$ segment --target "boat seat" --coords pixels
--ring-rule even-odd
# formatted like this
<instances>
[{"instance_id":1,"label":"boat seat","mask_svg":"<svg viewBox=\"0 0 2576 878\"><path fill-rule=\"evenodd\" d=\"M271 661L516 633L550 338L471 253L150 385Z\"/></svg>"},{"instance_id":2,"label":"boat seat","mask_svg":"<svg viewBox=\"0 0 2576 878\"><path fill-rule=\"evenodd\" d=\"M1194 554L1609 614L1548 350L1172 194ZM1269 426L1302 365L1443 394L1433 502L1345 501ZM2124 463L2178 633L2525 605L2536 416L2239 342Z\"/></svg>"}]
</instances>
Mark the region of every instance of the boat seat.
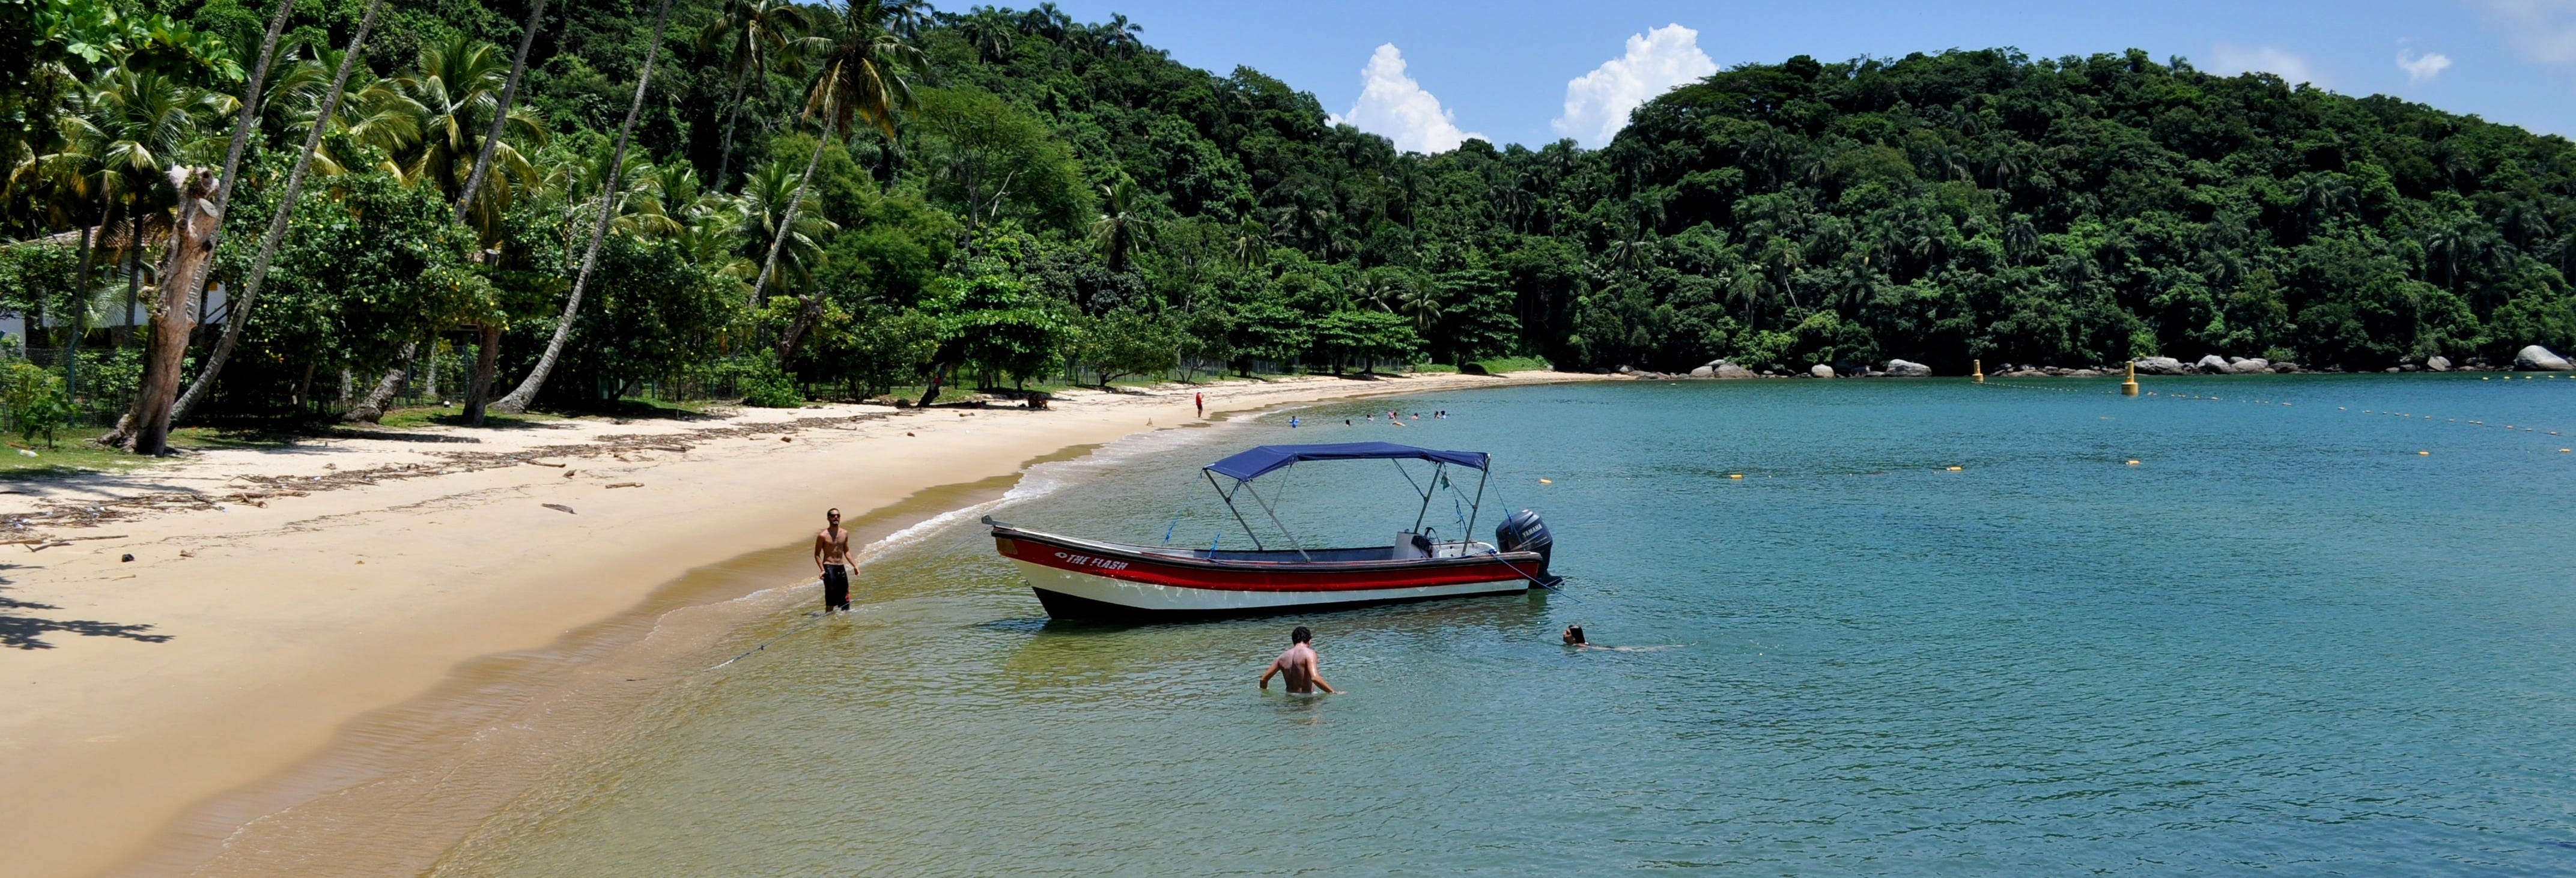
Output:
<instances>
[{"instance_id":1,"label":"boat seat","mask_svg":"<svg viewBox=\"0 0 2576 878\"><path fill-rule=\"evenodd\" d=\"M1431 558L1431 543L1426 536L1409 532L1399 532L1391 556L1394 560L1406 560Z\"/></svg>"}]
</instances>

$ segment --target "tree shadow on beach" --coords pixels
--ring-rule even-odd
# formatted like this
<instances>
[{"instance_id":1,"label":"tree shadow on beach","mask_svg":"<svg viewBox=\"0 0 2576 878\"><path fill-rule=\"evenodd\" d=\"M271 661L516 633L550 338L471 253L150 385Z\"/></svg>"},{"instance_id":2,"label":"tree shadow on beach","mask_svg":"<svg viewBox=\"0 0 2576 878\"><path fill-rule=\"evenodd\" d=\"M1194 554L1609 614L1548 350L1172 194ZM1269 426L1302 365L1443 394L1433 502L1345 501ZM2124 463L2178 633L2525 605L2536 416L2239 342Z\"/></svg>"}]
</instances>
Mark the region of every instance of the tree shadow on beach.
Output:
<instances>
[{"instance_id":1,"label":"tree shadow on beach","mask_svg":"<svg viewBox=\"0 0 2576 878\"><path fill-rule=\"evenodd\" d=\"M114 637L152 643L168 642L172 635L146 633L154 626L147 624L114 623L92 620L59 620L21 614L21 611L59 610L58 606L19 600L0 594L0 648L27 650L53 649L54 645L44 639L46 635L65 633L83 636ZM0 571L15 570L18 565L0 563ZM0 591L5 591L6 577L0 575Z\"/></svg>"}]
</instances>

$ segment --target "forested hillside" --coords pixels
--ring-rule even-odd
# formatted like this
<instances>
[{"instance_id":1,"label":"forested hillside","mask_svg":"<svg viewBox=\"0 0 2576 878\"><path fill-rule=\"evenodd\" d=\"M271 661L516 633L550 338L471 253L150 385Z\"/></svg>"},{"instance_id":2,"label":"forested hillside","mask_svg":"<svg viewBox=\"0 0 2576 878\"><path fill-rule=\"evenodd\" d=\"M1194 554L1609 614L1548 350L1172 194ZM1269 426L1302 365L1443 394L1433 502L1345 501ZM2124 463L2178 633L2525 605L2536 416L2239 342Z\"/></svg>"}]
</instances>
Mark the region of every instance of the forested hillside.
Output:
<instances>
[{"instance_id":1,"label":"forested hillside","mask_svg":"<svg viewBox=\"0 0 2576 878\"><path fill-rule=\"evenodd\" d=\"M1076 23L1053 8L939 10L913 0L831 8L774 0L555 1L543 13L514 93L510 81L529 7L504 0L305 0L288 10L229 202L213 192L222 165L275 7L262 0L0 0L13 66L0 72L7 187L0 204L0 296L34 322L35 369L73 370L85 398L150 399L157 350L183 375L182 418L344 407L447 353L499 408L581 404L649 382L724 382L765 403L957 382L1096 381L1167 372L1184 360L1272 370L1539 355L1565 367L1684 368L1723 356L1755 367L1911 359L1960 372L1969 359L2074 365L2215 352L2363 369L2436 354L2501 358L2525 343L2575 346L2576 162L2568 142L2384 97L2348 98L2257 75L2217 77L2133 52L2051 60L2000 50L1738 67L1658 97L1605 149L1466 145L1438 156L1397 153L1385 139L1331 123L1312 95L1251 70L1196 71L1151 48L1137 22ZM205 285L249 306L209 315L180 352L112 318L192 288L170 245L198 202L225 208ZM382 4L341 89L342 51ZM272 245L269 233L287 189L301 191Z\"/></svg>"}]
</instances>

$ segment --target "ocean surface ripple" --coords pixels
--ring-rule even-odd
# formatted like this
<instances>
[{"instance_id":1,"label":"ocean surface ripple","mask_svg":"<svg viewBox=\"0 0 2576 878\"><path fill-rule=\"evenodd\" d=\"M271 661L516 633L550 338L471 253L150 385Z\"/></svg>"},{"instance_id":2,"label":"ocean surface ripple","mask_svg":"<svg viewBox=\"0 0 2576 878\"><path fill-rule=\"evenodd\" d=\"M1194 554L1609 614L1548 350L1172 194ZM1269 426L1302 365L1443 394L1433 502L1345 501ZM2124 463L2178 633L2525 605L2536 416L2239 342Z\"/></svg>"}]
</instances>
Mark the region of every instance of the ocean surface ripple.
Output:
<instances>
[{"instance_id":1,"label":"ocean surface ripple","mask_svg":"<svg viewBox=\"0 0 2576 878\"><path fill-rule=\"evenodd\" d=\"M667 692L621 729L606 758L565 765L448 853L437 874L1574 873L1671 866L1730 873L2006 873L2569 874L2576 866L2576 578L2567 565L2576 452L2576 382L2447 376L2164 379L2126 400L2107 382L2053 381L2065 394L1952 381L1710 382L1552 386L1327 405L1220 430L1169 431L1042 470L992 512L1021 525L1127 541L1246 544L1196 467L1252 443L1376 439L1495 452L1477 533L1512 505L1540 509L1556 534L1569 595L1489 598L1278 619L1129 628L1052 623L967 514L907 533L864 571L861 609ZM1279 484L1306 545L1383 543L1421 503L1385 466L1307 466ZM1313 625L1335 697L1295 698L1251 686L1294 624ZM1456 534L1475 479L1455 472L1425 522ZM752 644L808 623L802 605L739 633ZM1664 649L1568 651L1555 634L1578 622L1600 643ZM1387 426L1386 408L1453 414Z\"/></svg>"}]
</instances>

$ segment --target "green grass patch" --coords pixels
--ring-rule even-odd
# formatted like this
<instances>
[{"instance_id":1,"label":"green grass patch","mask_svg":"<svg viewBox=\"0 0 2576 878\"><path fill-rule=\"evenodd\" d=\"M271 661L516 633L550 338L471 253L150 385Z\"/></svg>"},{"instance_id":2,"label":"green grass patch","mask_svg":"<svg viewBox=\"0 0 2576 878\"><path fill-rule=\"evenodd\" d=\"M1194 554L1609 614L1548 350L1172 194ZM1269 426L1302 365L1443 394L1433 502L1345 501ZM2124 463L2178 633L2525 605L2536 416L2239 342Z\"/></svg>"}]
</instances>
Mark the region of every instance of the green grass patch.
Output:
<instances>
[{"instance_id":1,"label":"green grass patch","mask_svg":"<svg viewBox=\"0 0 2576 878\"><path fill-rule=\"evenodd\" d=\"M1453 374L1459 372L1460 368L1454 365L1437 363L1425 363L1412 366L1410 372L1418 374Z\"/></svg>"},{"instance_id":2,"label":"green grass patch","mask_svg":"<svg viewBox=\"0 0 2576 878\"><path fill-rule=\"evenodd\" d=\"M49 448L40 441L32 444L9 440L7 452L0 452L0 480L27 480L95 473L123 473L163 464L166 459L142 457L99 445L94 440L108 431L100 427L58 430L56 445ZM293 443L268 436L198 427L173 430L169 443L176 448L200 449L282 447Z\"/></svg>"},{"instance_id":3,"label":"green grass patch","mask_svg":"<svg viewBox=\"0 0 2576 878\"><path fill-rule=\"evenodd\" d=\"M1473 361L1489 374L1525 371L1545 371L1553 369L1552 363L1542 358L1536 357L1500 357Z\"/></svg>"}]
</instances>

